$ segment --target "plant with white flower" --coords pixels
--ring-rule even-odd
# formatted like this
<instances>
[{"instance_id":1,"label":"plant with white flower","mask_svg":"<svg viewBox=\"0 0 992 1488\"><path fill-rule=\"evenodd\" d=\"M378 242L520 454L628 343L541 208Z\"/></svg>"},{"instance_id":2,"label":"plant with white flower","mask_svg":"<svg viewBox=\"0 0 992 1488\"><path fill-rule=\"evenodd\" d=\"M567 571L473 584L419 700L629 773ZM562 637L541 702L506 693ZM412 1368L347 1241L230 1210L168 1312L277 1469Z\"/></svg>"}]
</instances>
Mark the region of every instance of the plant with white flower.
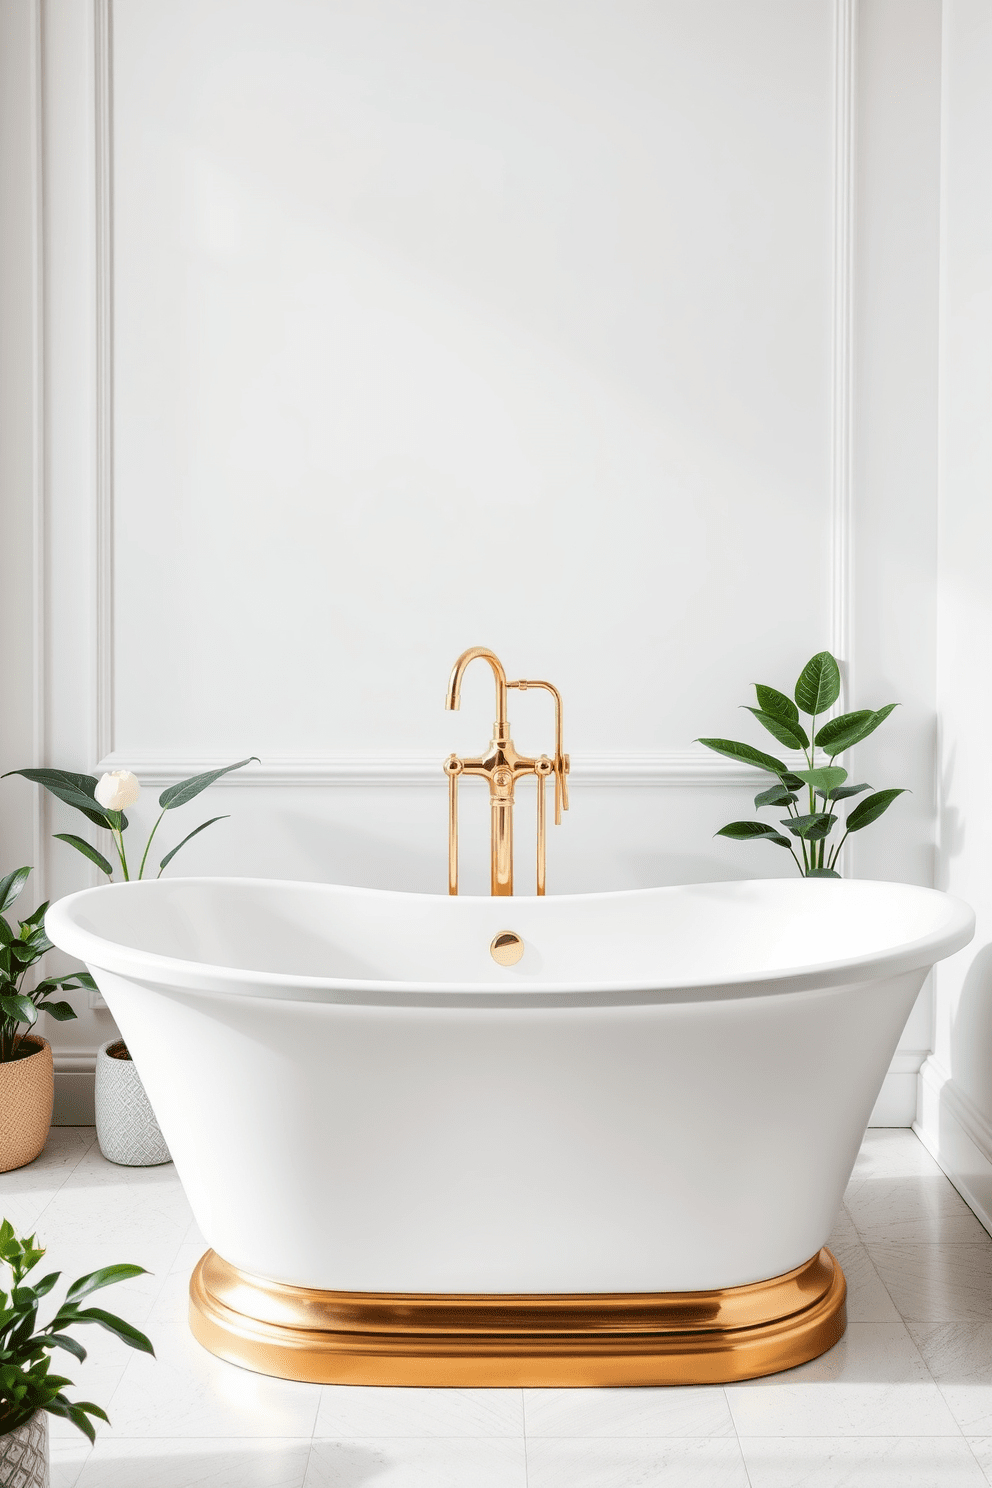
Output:
<instances>
[{"instance_id":1,"label":"plant with white flower","mask_svg":"<svg viewBox=\"0 0 992 1488\"><path fill-rule=\"evenodd\" d=\"M82 813L91 823L110 832L124 880L143 879L151 843L166 812L186 804L221 777L258 759L253 756L227 766L205 772L172 785L161 793L158 803L161 810L146 840L137 874L133 876L128 864L124 835L129 823L124 810L137 802L141 788L137 777L128 770L113 770L99 777L54 769L19 769L6 774L19 775L41 785L58 799ZM55 837L70 844L111 879L115 871L113 863L90 842L72 833L55 833ZM160 861L157 878L186 842L226 816L217 816L202 823L168 851Z\"/></svg>"}]
</instances>

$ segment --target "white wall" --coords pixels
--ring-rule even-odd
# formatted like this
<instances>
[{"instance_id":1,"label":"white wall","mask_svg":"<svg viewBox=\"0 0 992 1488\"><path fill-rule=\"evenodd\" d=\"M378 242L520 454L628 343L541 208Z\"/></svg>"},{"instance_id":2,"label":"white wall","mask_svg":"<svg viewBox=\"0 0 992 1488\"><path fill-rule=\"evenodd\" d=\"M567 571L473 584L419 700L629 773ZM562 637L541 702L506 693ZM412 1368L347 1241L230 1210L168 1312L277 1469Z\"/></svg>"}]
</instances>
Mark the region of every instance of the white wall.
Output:
<instances>
[{"instance_id":1,"label":"white wall","mask_svg":"<svg viewBox=\"0 0 992 1488\"><path fill-rule=\"evenodd\" d=\"M992 10L981 0L945 0L944 17L940 395L940 563L939 606L940 830L939 883L973 903L979 920L974 944L939 971L934 1053L921 1072L919 1132L986 1225L992 1230L992 872L989 859L992 819L987 780L992 712L986 682L992 638L992 591L989 556L992 551L992 435L988 411L992 403L992 183Z\"/></svg>"},{"instance_id":2,"label":"white wall","mask_svg":"<svg viewBox=\"0 0 992 1488\"><path fill-rule=\"evenodd\" d=\"M866 779L913 788L851 855L850 870L928 883L933 839L935 396L940 49L938 0L521 1L499 6L387 0L9 0L15 64L39 57L42 106L9 122L9 199L42 188L44 234L0 275L44 392L42 432L3 479L18 538L3 560L17 572L34 625L8 675L42 679L32 724L4 737L2 766L135 767L150 788L135 815L139 833L162 782L253 752L263 763L183 813L186 830L208 814L233 813L176 860L188 871L327 878L436 892L445 886L444 754L482 745L492 720L491 682L470 672L459 715L441 708L449 666L467 644L493 646L513 674L547 676L563 690L574 806L548 848L551 892L789 872L787 855L713 838L717 826L750 813L751 778L691 743L698 733L757 736L738 711L755 679L788 686L809 654L827 645L846 660L852 705L905 704L857 757ZM47 833L79 826L21 780L0 785L9 841L43 845L38 878L53 896L88 882L86 865ZM106 1011L56 1029L64 1119L83 1113L94 1048L113 1031ZM926 995L904 1038L877 1119L909 1123L931 1026ZM484 891L486 802L465 790L464 887ZM551 742L545 698L513 697L517 743L541 751ZM45 289L33 319L16 286L34 273Z\"/></svg>"}]
</instances>

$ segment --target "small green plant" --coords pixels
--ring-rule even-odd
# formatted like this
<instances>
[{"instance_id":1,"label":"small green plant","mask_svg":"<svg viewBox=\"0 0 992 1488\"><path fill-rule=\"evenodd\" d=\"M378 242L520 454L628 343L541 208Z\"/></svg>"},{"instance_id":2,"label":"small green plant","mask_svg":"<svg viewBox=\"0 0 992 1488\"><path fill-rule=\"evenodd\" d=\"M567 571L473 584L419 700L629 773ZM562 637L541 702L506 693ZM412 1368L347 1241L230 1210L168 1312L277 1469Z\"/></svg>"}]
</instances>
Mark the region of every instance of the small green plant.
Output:
<instances>
[{"instance_id":1,"label":"small green plant","mask_svg":"<svg viewBox=\"0 0 992 1488\"><path fill-rule=\"evenodd\" d=\"M50 1371L50 1350L62 1349L83 1363L87 1350L67 1331L81 1324L100 1325L130 1347L154 1355L154 1349L148 1338L128 1323L100 1308L79 1306L83 1298L101 1288L145 1273L143 1267L125 1264L107 1266L75 1281L69 1288L64 1302L49 1323L36 1330L39 1301L55 1287L62 1273L52 1272L33 1284L24 1280L43 1258L45 1250L37 1245L35 1236L19 1239L6 1218L0 1226L0 1261L9 1269L12 1284L9 1292L0 1291L0 1435L14 1431L40 1409L70 1420L93 1442L96 1434L90 1416L109 1421L103 1409L90 1402L70 1402L61 1391L73 1382Z\"/></svg>"},{"instance_id":2,"label":"small green plant","mask_svg":"<svg viewBox=\"0 0 992 1488\"><path fill-rule=\"evenodd\" d=\"M840 694L841 679L837 661L825 650L809 660L796 683L793 700L774 688L755 683L758 706L747 709L780 744L804 752L807 768L795 771L778 759L742 742L704 737L696 741L736 761L752 765L776 777L776 783L754 796L755 808L787 809L788 816L779 820L790 836L765 821L737 821L724 826L716 833L738 841L763 839L790 851L802 876L840 878L835 865L847 836L867 826L881 816L904 788L888 788L865 797L847 817L842 837L832 845L829 839L838 820L835 808L842 801L873 789L868 783L848 784L848 772L833 760L870 735L898 705L892 702L877 710L861 710L833 717L817 728L817 720L828 712ZM800 719L800 710L811 719L809 734ZM829 762L817 765L816 752L818 747Z\"/></svg>"},{"instance_id":3,"label":"small green plant","mask_svg":"<svg viewBox=\"0 0 992 1488\"><path fill-rule=\"evenodd\" d=\"M9 1062L36 1051L36 1047L22 1043L37 1019L39 1011L46 1011L58 1021L72 1020L77 1016L68 1002L51 1000L53 993L96 987L90 974L82 971L59 977L44 978L29 993L22 990L22 982L28 972L53 945L45 933L43 921L49 902L42 904L25 921L19 921L16 934L3 913L18 899L31 871L31 867L22 867L0 879L0 1063Z\"/></svg>"},{"instance_id":4,"label":"small green plant","mask_svg":"<svg viewBox=\"0 0 992 1488\"><path fill-rule=\"evenodd\" d=\"M90 822L110 832L124 881L131 879L124 838L129 822L123 810L137 801L141 787L133 773L123 770L108 771L101 778L57 769L37 769L10 770L6 775L19 775L41 785L57 798L82 813ZM139 880L143 877L151 842L166 812L184 805L225 774L241 768L258 757L249 757L229 766L218 768L176 783L161 793L158 803L161 809L146 841L137 876ZM68 843L111 878L115 870L113 864L91 843L71 833L55 833L54 837ZM202 823L166 853L160 862L158 876L191 838L225 817L219 816Z\"/></svg>"}]
</instances>

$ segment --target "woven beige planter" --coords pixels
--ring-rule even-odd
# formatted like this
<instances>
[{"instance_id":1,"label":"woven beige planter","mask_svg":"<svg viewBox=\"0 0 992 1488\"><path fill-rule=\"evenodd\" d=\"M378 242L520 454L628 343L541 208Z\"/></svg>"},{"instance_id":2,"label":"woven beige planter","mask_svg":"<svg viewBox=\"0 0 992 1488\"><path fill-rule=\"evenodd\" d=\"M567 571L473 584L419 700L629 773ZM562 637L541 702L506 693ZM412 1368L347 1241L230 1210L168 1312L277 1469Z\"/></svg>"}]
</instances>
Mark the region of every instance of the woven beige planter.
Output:
<instances>
[{"instance_id":1,"label":"woven beige planter","mask_svg":"<svg viewBox=\"0 0 992 1488\"><path fill-rule=\"evenodd\" d=\"M23 1043L35 1046L34 1052L26 1057L0 1063L0 1173L16 1169L34 1160L43 1151L51 1123L54 1095L53 1057L49 1043L38 1034L25 1036ZM0 1483L6 1488L5 1480L0 1476Z\"/></svg>"},{"instance_id":2,"label":"woven beige planter","mask_svg":"<svg viewBox=\"0 0 992 1488\"><path fill-rule=\"evenodd\" d=\"M39 1410L15 1431L0 1436L0 1485L4 1488L50 1488L50 1482L47 1413Z\"/></svg>"}]
</instances>

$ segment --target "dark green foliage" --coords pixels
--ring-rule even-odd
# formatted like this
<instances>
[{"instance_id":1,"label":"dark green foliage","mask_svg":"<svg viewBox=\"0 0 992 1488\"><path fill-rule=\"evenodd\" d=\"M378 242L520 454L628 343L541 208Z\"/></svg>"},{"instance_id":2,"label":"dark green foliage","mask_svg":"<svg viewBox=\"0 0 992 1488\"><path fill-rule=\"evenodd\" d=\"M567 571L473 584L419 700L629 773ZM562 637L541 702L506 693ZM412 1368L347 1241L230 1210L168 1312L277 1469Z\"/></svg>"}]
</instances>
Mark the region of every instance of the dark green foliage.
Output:
<instances>
[{"instance_id":1,"label":"dark green foliage","mask_svg":"<svg viewBox=\"0 0 992 1488\"><path fill-rule=\"evenodd\" d=\"M759 821L730 823L716 833L739 841L766 840L789 849L801 874L810 877L839 877L835 864L848 833L860 830L881 816L902 789L888 789L870 795L850 812L841 839L831 848L827 841L838 819L831 805L872 789L867 783L848 784L848 771L832 761L871 734L898 705L891 703L877 710L866 709L839 715L816 728L817 719L835 705L841 690L841 670L831 653L824 651L809 659L795 685L795 703L786 694L764 684L755 684L758 707L746 708L781 745L804 753L807 768L792 770L786 763L747 744L721 738L701 738L696 741L726 757L771 773L777 781L754 797L755 808L787 808L789 815L780 822L791 836L785 836L776 827ZM809 735L800 721L800 710L812 719ZM817 765L816 748L822 749L830 763ZM800 793L806 793L806 811L799 809Z\"/></svg>"},{"instance_id":2,"label":"dark green foliage","mask_svg":"<svg viewBox=\"0 0 992 1488\"><path fill-rule=\"evenodd\" d=\"M88 1401L69 1401L62 1392L72 1382L67 1378L50 1372L50 1351L59 1348L81 1362L86 1358L86 1349L66 1331L83 1324L101 1326L129 1346L154 1356L154 1349L147 1337L122 1319L99 1308L80 1308L80 1301L95 1290L145 1273L141 1266L122 1264L108 1266L77 1280L67 1291L65 1300L49 1323L37 1329L38 1303L58 1283L60 1272L49 1273L33 1284L24 1281L46 1253L33 1236L21 1241L6 1218L0 1225L0 1262L9 1268L12 1283L9 1293L0 1290L0 1434L11 1433L41 1409L70 1420L93 1442L96 1436L90 1417L108 1420L104 1410Z\"/></svg>"},{"instance_id":3,"label":"dark green foliage","mask_svg":"<svg viewBox=\"0 0 992 1488\"><path fill-rule=\"evenodd\" d=\"M19 921L17 934L0 912L0 1064L18 1058L24 1036L37 1020L39 1011L46 1011L59 1021L74 1019L76 1015L69 1003L52 999L52 993L96 987L92 977L84 971L61 977L43 979L31 992L24 992L21 984L26 974L53 945L44 931L43 922L48 905L46 901L24 921ZM14 903L27 881L31 869L24 866L0 880L0 905L5 909Z\"/></svg>"}]
</instances>

